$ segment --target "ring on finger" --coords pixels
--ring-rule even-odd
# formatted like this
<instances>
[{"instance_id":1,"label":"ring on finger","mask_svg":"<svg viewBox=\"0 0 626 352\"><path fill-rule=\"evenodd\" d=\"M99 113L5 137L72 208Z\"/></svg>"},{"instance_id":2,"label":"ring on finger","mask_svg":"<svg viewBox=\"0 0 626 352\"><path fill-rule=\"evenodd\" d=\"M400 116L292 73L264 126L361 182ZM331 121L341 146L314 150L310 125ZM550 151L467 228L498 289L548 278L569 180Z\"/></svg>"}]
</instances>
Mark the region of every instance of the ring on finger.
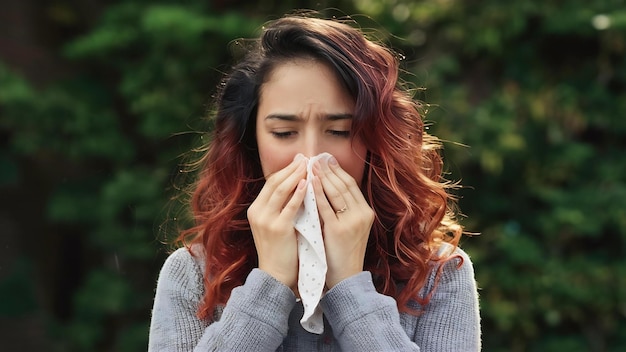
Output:
<instances>
[{"instance_id":1,"label":"ring on finger","mask_svg":"<svg viewBox=\"0 0 626 352\"><path fill-rule=\"evenodd\" d=\"M347 204L345 204L341 209L336 211L336 214L342 213L348 210Z\"/></svg>"}]
</instances>

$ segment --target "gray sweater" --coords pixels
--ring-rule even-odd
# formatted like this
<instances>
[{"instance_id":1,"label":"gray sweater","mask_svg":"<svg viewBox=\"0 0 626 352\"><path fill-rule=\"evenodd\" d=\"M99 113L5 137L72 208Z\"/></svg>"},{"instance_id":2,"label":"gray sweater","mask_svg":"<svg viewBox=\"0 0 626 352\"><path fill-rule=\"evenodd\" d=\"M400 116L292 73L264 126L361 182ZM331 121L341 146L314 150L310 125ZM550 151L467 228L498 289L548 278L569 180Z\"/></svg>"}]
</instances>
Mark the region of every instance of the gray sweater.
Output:
<instances>
[{"instance_id":1,"label":"gray sweater","mask_svg":"<svg viewBox=\"0 0 626 352\"><path fill-rule=\"evenodd\" d=\"M460 259L456 258L445 263L435 291L421 315L399 313L394 298L376 292L370 272L362 272L339 283L323 296L321 304L324 314L324 333L320 335L310 333L302 328L299 321L303 312L302 304L289 288L259 269L252 270L243 285L232 290L231 296L225 307L218 309L213 323L197 319L196 314L203 292L203 257L193 257L186 248L180 248L170 255L162 268L157 285L149 337L149 351L406 351L479 351L481 347L478 297L472 264L467 254L457 247L454 253L464 258L459 268ZM421 294L429 293L435 282L435 265ZM413 307L420 307L413 301Z\"/></svg>"}]
</instances>

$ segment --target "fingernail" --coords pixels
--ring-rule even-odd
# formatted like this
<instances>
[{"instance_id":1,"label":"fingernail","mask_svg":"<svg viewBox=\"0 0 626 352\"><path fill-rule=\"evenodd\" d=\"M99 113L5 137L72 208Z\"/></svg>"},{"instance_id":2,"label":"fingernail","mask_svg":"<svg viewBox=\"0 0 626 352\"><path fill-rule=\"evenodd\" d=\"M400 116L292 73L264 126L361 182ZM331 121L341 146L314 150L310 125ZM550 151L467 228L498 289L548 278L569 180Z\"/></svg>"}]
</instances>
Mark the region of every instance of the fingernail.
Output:
<instances>
[{"instance_id":1,"label":"fingernail","mask_svg":"<svg viewBox=\"0 0 626 352\"><path fill-rule=\"evenodd\" d=\"M299 153L295 155L294 160L295 161L300 161L306 158L304 156L302 153Z\"/></svg>"},{"instance_id":2,"label":"fingernail","mask_svg":"<svg viewBox=\"0 0 626 352\"><path fill-rule=\"evenodd\" d=\"M335 157L333 156L331 156L328 160L328 162L329 164L334 166L338 164L338 163Z\"/></svg>"}]
</instances>

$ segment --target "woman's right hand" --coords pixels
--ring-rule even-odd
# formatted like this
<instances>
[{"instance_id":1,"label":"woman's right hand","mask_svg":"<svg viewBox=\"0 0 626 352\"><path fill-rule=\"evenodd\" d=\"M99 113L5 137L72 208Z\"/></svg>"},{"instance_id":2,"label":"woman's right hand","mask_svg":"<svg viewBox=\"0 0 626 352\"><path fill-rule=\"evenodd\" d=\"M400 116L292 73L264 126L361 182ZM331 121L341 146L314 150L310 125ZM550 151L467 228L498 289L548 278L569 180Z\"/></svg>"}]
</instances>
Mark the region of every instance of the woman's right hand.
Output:
<instances>
[{"instance_id":1,"label":"woman's right hand","mask_svg":"<svg viewBox=\"0 0 626 352\"><path fill-rule=\"evenodd\" d=\"M296 292L298 270L297 233L294 227L294 219L303 201L306 189L306 162L303 154L298 154L288 166L268 177L264 186L257 197L248 209L247 214L258 256L259 268L272 276Z\"/></svg>"}]
</instances>

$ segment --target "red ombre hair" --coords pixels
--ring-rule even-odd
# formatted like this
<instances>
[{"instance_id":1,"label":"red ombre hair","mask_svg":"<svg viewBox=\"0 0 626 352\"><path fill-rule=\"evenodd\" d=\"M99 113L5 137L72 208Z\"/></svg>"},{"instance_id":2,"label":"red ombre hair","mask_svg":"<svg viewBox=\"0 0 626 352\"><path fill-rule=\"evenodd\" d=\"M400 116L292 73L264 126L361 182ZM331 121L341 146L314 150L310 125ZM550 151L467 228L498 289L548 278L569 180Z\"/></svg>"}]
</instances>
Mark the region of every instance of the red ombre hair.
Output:
<instances>
[{"instance_id":1,"label":"red ombre hair","mask_svg":"<svg viewBox=\"0 0 626 352\"><path fill-rule=\"evenodd\" d=\"M312 58L329 65L355 101L352 131L361 138L369 151L361 189L377 217L371 231L363 269L372 272L378 292L394 297L401 311L412 312L407 303L412 300L425 305L430 295L418 296L436 262L446 260L437 256L438 245L443 241L457 245L462 229L454 220L453 201L448 192L451 185L442 178L442 161L437 150L441 147L438 139L425 133L419 105L398 80L399 63L395 54L384 46L366 38L361 31L345 22L298 15L281 18L266 25L260 38L245 57L221 83L215 110L213 136L200 163L200 173L190 201L196 225L181 233L179 240L188 246L200 244L205 256L205 294L198 313L199 318L211 319L216 306L226 303L233 288L242 285L250 271L257 266L258 259L245 211L265 185L255 141L256 112L260 87L277 65L298 58Z\"/></svg>"}]
</instances>

